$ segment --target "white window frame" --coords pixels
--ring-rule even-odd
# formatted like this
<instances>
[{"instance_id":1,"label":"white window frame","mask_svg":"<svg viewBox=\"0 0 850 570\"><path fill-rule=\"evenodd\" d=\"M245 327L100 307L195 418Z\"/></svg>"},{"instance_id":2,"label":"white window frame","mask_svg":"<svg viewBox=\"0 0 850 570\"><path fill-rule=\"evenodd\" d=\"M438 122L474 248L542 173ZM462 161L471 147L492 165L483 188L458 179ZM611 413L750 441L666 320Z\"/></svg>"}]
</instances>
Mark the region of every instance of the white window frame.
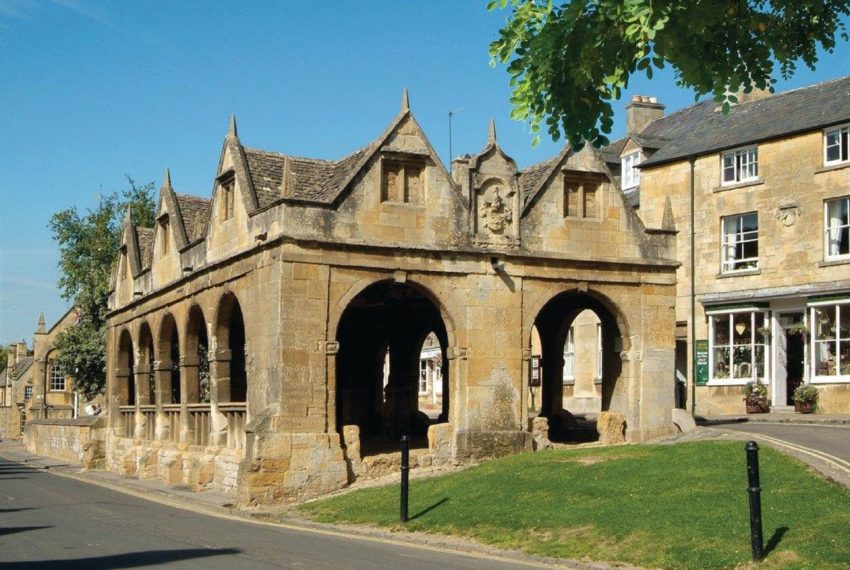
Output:
<instances>
[{"instance_id":1,"label":"white window frame","mask_svg":"<svg viewBox=\"0 0 850 570\"><path fill-rule=\"evenodd\" d=\"M754 241L758 250L759 233L758 228L759 225L758 212L746 212L746 213L724 216L721 219L721 273L726 274L732 274L742 272L759 270L759 260L758 251L756 256L748 258L744 257L740 258L730 257L730 252L734 252L738 244L749 243ZM747 216L755 216L756 223L756 227L755 231L745 231L736 227L736 231L732 233L727 232L727 224L733 222L738 226L738 221ZM734 265L741 264L748 265L754 263L754 266L748 266L737 268ZM730 236L735 236L735 242L730 241Z\"/></svg>"},{"instance_id":2,"label":"white window frame","mask_svg":"<svg viewBox=\"0 0 850 570\"><path fill-rule=\"evenodd\" d=\"M563 381L575 381L575 349L574 326L570 326L565 342L564 349Z\"/></svg>"},{"instance_id":3,"label":"white window frame","mask_svg":"<svg viewBox=\"0 0 850 570\"><path fill-rule=\"evenodd\" d=\"M847 310L846 318L850 318L850 298L846 299L808 303L809 345L811 352L809 359L810 369L809 379L811 384L846 383L850 382L850 372L842 374L840 360L836 368L836 374L817 375L817 352L819 345L831 342L835 342L835 354L840 356L840 345L841 341L850 342L850 335L841 337L841 321L845 318L842 314L842 306ZM825 306L834 306L836 311L835 332L835 338L826 340L816 340L817 326L816 313L817 309ZM846 365L850 370L850 361Z\"/></svg>"},{"instance_id":4,"label":"white window frame","mask_svg":"<svg viewBox=\"0 0 850 570\"><path fill-rule=\"evenodd\" d=\"M602 331L602 324L598 322L596 326L597 346L596 378L597 380L601 380L603 377L603 354Z\"/></svg>"},{"instance_id":5,"label":"white window frame","mask_svg":"<svg viewBox=\"0 0 850 570\"><path fill-rule=\"evenodd\" d=\"M626 155L621 158L621 173L622 187L624 190L634 188L640 185L640 171L637 167L642 161L642 155L640 151L636 151Z\"/></svg>"},{"instance_id":6,"label":"white window frame","mask_svg":"<svg viewBox=\"0 0 850 570\"><path fill-rule=\"evenodd\" d=\"M418 390L418 394L421 396L427 395L429 393L428 386L429 372L428 359L420 359L419 379Z\"/></svg>"},{"instance_id":7,"label":"white window frame","mask_svg":"<svg viewBox=\"0 0 850 570\"><path fill-rule=\"evenodd\" d=\"M66 376L64 372L61 368L55 361L51 360L50 363L50 378L49 391L54 392L64 392L66 389ZM61 381L61 389L59 386Z\"/></svg>"},{"instance_id":8,"label":"white window frame","mask_svg":"<svg viewBox=\"0 0 850 570\"><path fill-rule=\"evenodd\" d=\"M833 127L824 130L823 147L824 165L829 166L842 164L850 162L850 125L846 124ZM828 160L828 151L831 146L837 146L839 150L839 155L838 159ZM829 136L836 133L838 134L838 139L834 145L828 145ZM842 137L844 140L843 149L845 154L842 158Z\"/></svg>"},{"instance_id":9,"label":"white window frame","mask_svg":"<svg viewBox=\"0 0 850 570\"><path fill-rule=\"evenodd\" d=\"M758 150L757 146L752 146L728 151L721 154L720 168L721 182L723 186L733 185L757 180L759 179L758 164ZM727 171L732 171L732 178L727 180L726 175ZM731 170L729 165L727 165L727 158L732 158Z\"/></svg>"},{"instance_id":10,"label":"white window frame","mask_svg":"<svg viewBox=\"0 0 850 570\"><path fill-rule=\"evenodd\" d=\"M744 308L714 311L708 312L709 368L709 386L743 385L752 382L766 385L770 376L769 365L771 361L770 356L771 341L767 334L763 334L763 344L756 343L756 333L759 328L770 330L770 311L766 309L748 307ZM735 348L734 339L734 315L750 313L750 325L751 339L749 344L751 356L750 369L751 373L749 377L743 376L734 376L734 352ZM715 318L721 316L729 316L729 340L727 361L730 368L730 375L725 378L715 378ZM758 367L756 365L756 346L763 346L762 378L757 376Z\"/></svg>"},{"instance_id":11,"label":"white window frame","mask_svg":"<svg viewBox=\"0 0 850 570\"><path fill-rule=\"evenodd\" d=\"M840 231L845 228L848 228L848 234L850 234L850 218L848 218L848 224L843 224L839 223L832 227L831 220L829 213L829 208L830 204L842 201L846 202L847 210L850 214L850 195L842 197L824 200L824 259L829 260L846 259L850 258L850 250L846 253L831 253L831 231L836 230Z\"/></svg>"}]
</instances>

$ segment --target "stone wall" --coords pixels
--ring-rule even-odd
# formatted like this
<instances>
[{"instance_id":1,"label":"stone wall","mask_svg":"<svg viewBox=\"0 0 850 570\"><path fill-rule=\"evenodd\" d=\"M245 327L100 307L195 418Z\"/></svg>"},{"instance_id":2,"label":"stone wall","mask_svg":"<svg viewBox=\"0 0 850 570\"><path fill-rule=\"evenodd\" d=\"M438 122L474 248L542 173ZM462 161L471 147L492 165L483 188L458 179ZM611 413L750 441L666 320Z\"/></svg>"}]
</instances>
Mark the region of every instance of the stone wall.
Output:
<instances>
[{"instance_id":1,"label":"stone wall","mask_svg":"<svg viewBox=\"0 0 850 570\"><path fill-rule=\"evenodd\" d=\"M24 440L26 449L32 453L62 460L75 465L80 465L86 468L104 468L103 456L104 450L102 436L105 417L86 417L75 419L35 419L25 427Z\"/></svg>"},{"instance_id":2,"label":"stone wall","mask_svg":"<svg viewBox=\"0 0 850 570\"><path fill-rule=\"evenodd\" d=\"M9 406L7 407L0 407L0 440L17 439L21 438L21 430L20 421L21 411L15 406Z\"/></svg>"}]
</instances>

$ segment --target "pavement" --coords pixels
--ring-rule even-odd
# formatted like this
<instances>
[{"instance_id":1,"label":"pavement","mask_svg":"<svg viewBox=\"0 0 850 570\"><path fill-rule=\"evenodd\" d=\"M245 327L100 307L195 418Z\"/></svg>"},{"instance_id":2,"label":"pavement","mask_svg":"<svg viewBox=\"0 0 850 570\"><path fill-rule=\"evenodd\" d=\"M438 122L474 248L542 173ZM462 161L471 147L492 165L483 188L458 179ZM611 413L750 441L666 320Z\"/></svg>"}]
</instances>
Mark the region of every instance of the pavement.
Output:
<instances>
[{"instance_id":1,"label":"pavement","mask_svg":"<svg viewBox=\"0 0 850 570\"><path fill-rule=\"evenodd\" d=\"M850 425L850 414L802 414L779 412L773 412L762 414L744 414L709 416L711 417L696 416L697 424L711 426L742 422L751 423L777 423L803 425Z\"/></svg>"},{"instance_id":2,"label":"pavement","mask_svg":"<svg viewBox=\"0 0 850 570\"><path fill-rule=\"evenodd\" d=\"M369 527L336 527L300 519L292 509L250 512L235 508L232 495L212 492L196 492L101 471L82 472L79 467L28 453L18 442L0 442L0 569L55 568L96 570L110 568L151 568L164 565L176 568L230 569L235 568L338 568L473 569L570 568L600 570L609 568L607 564L531 557L515 552L500 550L462 539L414 533L397 533Z\"/></svg>"}]
</instances>

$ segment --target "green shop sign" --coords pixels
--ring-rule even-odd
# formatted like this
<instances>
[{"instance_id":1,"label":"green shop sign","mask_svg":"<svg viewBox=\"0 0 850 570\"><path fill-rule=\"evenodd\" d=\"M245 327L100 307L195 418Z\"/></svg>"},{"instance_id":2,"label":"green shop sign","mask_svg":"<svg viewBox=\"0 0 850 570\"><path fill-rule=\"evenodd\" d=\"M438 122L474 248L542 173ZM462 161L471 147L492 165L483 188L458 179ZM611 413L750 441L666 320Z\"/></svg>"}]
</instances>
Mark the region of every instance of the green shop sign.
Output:
<instances>
[{"instance_id":1,"label":"green shop sign","mask_svg":"<svg viewBox=\"0 0 850 570\"><path fill-rule=\"evenodd\" d=\"M704 385L708 383L709 375L709 348L707 339L700 340L695 340L694 348L694 352L696 375L696 385Z\"/></svg>"}]
</instances>

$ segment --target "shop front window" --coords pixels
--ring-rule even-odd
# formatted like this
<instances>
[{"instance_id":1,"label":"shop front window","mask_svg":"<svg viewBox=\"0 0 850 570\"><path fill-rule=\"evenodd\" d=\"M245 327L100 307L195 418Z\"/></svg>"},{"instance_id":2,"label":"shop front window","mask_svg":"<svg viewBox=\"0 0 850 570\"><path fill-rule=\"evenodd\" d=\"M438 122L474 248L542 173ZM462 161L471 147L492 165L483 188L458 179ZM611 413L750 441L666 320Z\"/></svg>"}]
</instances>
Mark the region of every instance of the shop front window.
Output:
<instances>
[{"instance_id":1,"label":"shop front window","mask_svg":"<svg viewBox=\"0 0 850 570\"><path fill-rule=\"evenodd\" d=\"M709 320L710 331L711 379L717 381L753 381L764 379L766 375L766 341L767 313L763 311L743 311L710 315Z\"/></svg>"},{"instance_id":2,"label":"shop front window","mask_svg":"<svg viewBox=\"0 0 850 570\"><path fill-rule=\"evenodd\" d=\"M813 362L813 376L824 378L842 376L850 376L850 303L841 303L815 306L811 308L811 317L813 325L811 336L814 355Z\"/></svg>"}]
</instances>

